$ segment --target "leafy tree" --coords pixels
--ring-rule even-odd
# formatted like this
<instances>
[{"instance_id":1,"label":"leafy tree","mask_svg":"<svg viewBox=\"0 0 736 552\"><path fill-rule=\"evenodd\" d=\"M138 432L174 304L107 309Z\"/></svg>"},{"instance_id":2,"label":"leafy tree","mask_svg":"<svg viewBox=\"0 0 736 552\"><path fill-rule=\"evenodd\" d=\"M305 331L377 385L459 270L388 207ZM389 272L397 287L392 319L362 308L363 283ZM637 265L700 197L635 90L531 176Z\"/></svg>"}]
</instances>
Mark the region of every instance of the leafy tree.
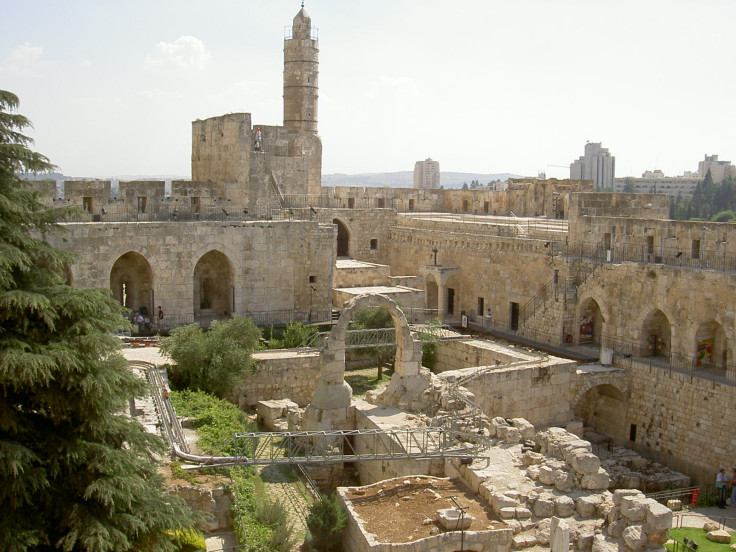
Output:
<instances>
[{"instance_id":1,"label":"leafy tree","mask_svg":"<svg viewBox=\"0 0 736 552\"><path fill-rule=\"evenodd\" d=\"M373 307L365 307L357 310L348 328L354 330L375 329L394 328L394 322L389 310L385 307L371 308ZM377 346L366 349L366 354L375 361L378 368L377 379L381 381L383 365L392 362L396 349L394 345L387 346Z\"/></svg>"},{"instance_id":2,"label":"leafy tree","mask_svg":"<svg viewBox=\"0 0 736 552\"><path fill-rule=\"evenodd\" d=\"M626 193L635 193L634 180L632 177L627 177L625 178L624 179L624 183L623 192Z\"/></svg>"},{"instance_id":3,"label":"leafy tree","mask_svg":"<svg viewBox=\"0 0 736 552\"><path fill-rule=\"evenodd\" d=\"M290 321L282 333L280 337L274 337L274 328L271 329L271 337L268 344L268 349L284 349L305 346L318 332L316 328L297 321Z\"/></svg>"},{"instance_id":4,"label":"leafy tree","mask_svg":"<svg viewBox=\"0 0 736 552\"><path fill-rule=\"evenodd\" d=\"M253 371L255 366L251 353L259 347L260 331L250 318L237 315L226 321L214 321L207 332L197 325L189 325L174 329L169 337L162 340L161 352L177 363L169 369L172 386L178 388L188 388L192 390L201 390L222 397L240 381L246 373Z\"/></svg>"},{"instance_id":5,"label":"leafy tree","mask_svg":"<svg viewBox=\"0 0 736 552\"><path fill-rule=\"evenodd\" d=\"M347 515L341 507L335 494L324 495L321 500L312 505L307 521L308 536L305 543L308 551L331 552L342 552L342 533L347 523Z\"/></svg>"},{"instance_id":6,"label":"leafy tree","mask_svg":"<svg viewBox=\"0 0 736 552\"><path fill-rule=\"evenodd\" d=\"M437 351L439 344L434 338L434 331L438 329L442 324L441 318L437 317L427 325L427 330L420 332L419 336L422 342L422 366L433 370L437 363Z\"/></svg>"},{"instance_id":7,"label":"leafy tree","mask_svg":"<svg viewBox=\"0 0 736 552\"><path fill-rule=\"evenodd\" d=\"M119 351L119 341L110 333L123 325L122 308L105 290L74 289L65 282L65 268L71 261L70 256L51 247L42 237L55 230L58 213L40 203L38 197L15 174L21 172L44 172L53 168L47 158L31 150L32 140L22 133L31 123L17 112L18 96L0 90L0 397L0 550L82 550L86 551L175 550L172 535L179 530L193 528L192 515L183 501L164 492L162 479L157 473L155 455L164 453L163 441L147 432L138 422L122 414L127 408L127 399L144 394L147 385L131 373Z\"/></svg>"},{"instance_id":8,"label":"leafy tree","mask_svg":"<svg viewBox=\"0 0 736 552\"><path fill-rule=\"evenodd\" d=\"M712 217L711 220L714 222L730 222L736 219L736 214L731 210L724 210L726 211L721 211Z\"/></svg>"}]
</instances>

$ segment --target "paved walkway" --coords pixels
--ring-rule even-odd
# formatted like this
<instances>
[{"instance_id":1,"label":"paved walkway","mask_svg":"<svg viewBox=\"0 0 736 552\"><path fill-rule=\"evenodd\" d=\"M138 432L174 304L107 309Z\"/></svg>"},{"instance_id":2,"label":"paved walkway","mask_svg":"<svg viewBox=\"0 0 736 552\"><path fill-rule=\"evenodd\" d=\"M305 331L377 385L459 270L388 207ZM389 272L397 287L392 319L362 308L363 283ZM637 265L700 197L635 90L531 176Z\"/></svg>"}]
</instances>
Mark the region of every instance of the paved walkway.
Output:
<instances>
[{"instance_id":1,"label":"paved walkway","mask_svg":"<svg viewBox=\"0 0 736 552\"><path fill-rule=\"evenodd\" d=\"M732 531L736 531L736 508L730 506L724 510L716 507L698 507L698 508L676 512L673 518L673 527L694 527L701 528L706 521L713 521Z\"/></svg>"}]
</instances>

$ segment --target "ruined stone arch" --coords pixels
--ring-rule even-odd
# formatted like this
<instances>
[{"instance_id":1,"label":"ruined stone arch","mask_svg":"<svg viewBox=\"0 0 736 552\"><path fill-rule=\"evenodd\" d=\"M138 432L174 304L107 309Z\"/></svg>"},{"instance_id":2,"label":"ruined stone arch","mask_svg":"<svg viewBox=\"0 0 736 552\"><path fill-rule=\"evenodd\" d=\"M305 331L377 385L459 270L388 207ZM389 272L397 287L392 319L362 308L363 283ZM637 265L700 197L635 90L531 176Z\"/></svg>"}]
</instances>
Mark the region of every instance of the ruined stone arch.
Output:
<instances>
[{"instance_id":1,"label":"ruined stone arch","mask_svg":"<svg viewBox=\"0 0 736 552\"><path fill-rule=\"evenodd\" d=\"M573 410L576 417L582 419L585 426L590 428L613 439L617 443L624 443L627 438L627 429L626 425L628 406L628 389L621 389L619 382L596 378L585 383L577 392L573 403Z\"/></svg>"},{"instance_id":2,"label":"ruined stone arch","mask_svg":"<svg viewBox=\"0 0 736 552\"><path fill-rule=\"evenodd\" d=\"M124 306L134 311L140 311L150 317L153 313L154 299L154 272L147 258L137 251L129 251L117 257L110 267L109 271L110 277L110 288L114 298Z\"/></svg>"},{"instance_id":3,"label":"ruined stone arch","mask_svg":"<svg viewBox=\"0 0 736 552\"><path fill-rule=\"evenodd\" d=\"M350 249L351 233L349 225L345 221L340 218L336 217L331 222L337 226L337 257L350 257Z\"/></svg>"},{"instance_id":4,"label":"ruined stone arch","mask_svg":"<svg viewBox=\"0 0 736 552\"><path fill-rule=\"evenodd\" d=\"M580 343L587 343L600 344L603 331L603 326L607 318L603 313L600 302L594 296L589 296L580 301L576 310L576 327L574 328L576 332L575 339Z\"/></svg>"},{"instance_id":5,"label":"ruined stone arch","mask_svg":"<svg viewBox=\"0 0 736 552\"><path fill-rule=\"evenodd\" d=\"M205 319L219 319L226 318L233 313L235 306L235 271L230 257L218 249L213 248L200 256L194 265L192 277L193 285L193 308L195 320Z\"/></svg>"},{"instance_id":6,"label":"ruined stone arch","mask_svg":"<svg viewBox=\"0 0 736 552\"><path fill-rule=\"evenodd\" d=\"M391 315L396 332L396 356L395 373L405 376L410 376L418 374L422 355L421 341L414 339L405 315L396 302L386 296L378 294L366 294L355 297L346 302L340 317L337 323L330 332L330 338L344 347L347 329L355 313L362 308L371 307L385 307Z\"/></svg>"},{"instance_id":7,"label":"ruined stone arch","mask_svg":"<svg viewBox=\"0 0 736 552\"><path fill-rule=\"evenodd\" d=\"M672 345L672 327L670 320L664 312L657 308L651 309L641 322L639 343L640 349L640 356L651 357L663 357L668 358L670 354Z\"/></svg>"}]
</instances>

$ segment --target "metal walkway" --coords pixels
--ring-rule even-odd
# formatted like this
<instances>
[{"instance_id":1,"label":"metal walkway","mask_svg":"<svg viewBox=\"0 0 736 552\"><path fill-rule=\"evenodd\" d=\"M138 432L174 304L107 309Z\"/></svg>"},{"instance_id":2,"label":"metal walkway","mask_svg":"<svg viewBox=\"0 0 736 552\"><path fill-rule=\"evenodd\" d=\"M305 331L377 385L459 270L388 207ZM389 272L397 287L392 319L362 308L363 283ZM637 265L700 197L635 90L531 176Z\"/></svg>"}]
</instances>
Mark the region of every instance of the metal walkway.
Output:
<instances>
[{"instance_id":1,"label":"metal walkway","mask_svg":"<svg viewBox=\"0 0 736 552\"><path fill-rule=\"evenodd\" d=\"M346 332L345 346L346 350L389 346L396 346L395 328L348 330ZM423 343L430 343L473 339L473 336L460 334L449 325L419 324L409 326L413 334L417 334ZM321 332L310 337L301 347L320 348L324 347L324 341L330 332Z\"/></svg>"},{"instance_id":2,"label":"metal walkway","mask_svg":"<svg viewBox=\"0 0 736 552\"><path fill-rule=\"evenodd\" d=\"M488 440L478 435L474 443L467 442L467 432L444 427L435 427L353 430L285 432L257 432L236 434L211 455L199 455L191 454L174 409L165 391L164 383L158 367L147 362L129 361L129 367L144 370L152 388L152 395L158 412L162 435L170 444L175 455L191 464L183 469L198 469L218 466L252 465L288 465L323 464L365 461L394 460L416 460L458 458L477 458Z\"/></svg>"}]
</instances>

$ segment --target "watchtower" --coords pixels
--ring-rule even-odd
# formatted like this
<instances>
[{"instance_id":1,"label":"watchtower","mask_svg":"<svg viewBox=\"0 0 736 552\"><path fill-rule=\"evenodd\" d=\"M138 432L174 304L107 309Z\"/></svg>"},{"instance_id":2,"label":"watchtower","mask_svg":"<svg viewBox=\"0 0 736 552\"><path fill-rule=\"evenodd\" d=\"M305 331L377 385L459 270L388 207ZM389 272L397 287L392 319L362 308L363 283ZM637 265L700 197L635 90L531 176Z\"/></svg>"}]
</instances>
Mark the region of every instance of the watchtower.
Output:
<instances>
[{"instance_id":1,"label":"watchtower","mask_svg":"<svg viewBox=\"0 0 736 552\"><path fill-rule=\"evenodd\" d=\"M283 91L284 109L284 126L293 130L318 134L318 59L319 49L317 28L312 26L310 17L304 8L302 2L302 8L294 18L292 27L287 29L284 44L284 87Z\"/></svg>"}]
</instances>

